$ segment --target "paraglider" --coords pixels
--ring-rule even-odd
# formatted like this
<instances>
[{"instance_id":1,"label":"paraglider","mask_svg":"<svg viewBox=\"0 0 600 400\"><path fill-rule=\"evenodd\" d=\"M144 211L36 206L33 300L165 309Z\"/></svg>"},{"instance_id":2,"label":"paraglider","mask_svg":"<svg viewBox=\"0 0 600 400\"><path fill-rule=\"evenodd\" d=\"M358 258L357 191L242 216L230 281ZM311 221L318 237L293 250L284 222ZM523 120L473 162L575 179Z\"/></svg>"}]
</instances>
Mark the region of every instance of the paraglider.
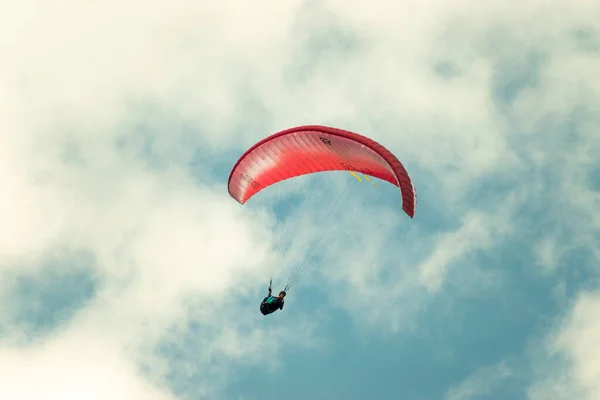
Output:
<instances>
[{"instance_id":1,"label":"paraglider","mask_svg":"<svg viewBox=\"0 0 600 400\"><path fill-rule=\"evenodd\" d=\"M252 146L241 156L232 169L228 181L228 189L230 196L242 205L259 192L279 182L306 175L329 171L348 171L360 182L361 180L357 173L363 174L366 180L371 182L368 176L382 180L399 188L403 211L411 218L414 218L416 207L416 193L410 177L398 158L382 145L371 139L356 133L334 128L316 125L291 128L274 134L265 138ZM293 282L289 282L277 298L271 295L271 285L269 285L269 294L261 304L260 309L264 316L283 308L285 294ZM304 270L295 274L298 280L306 274Z\"/></svg>"},{"instance_id":2,"label":"paraglider","mask_svg":"<svg viewBox=\"0 0 600 400\"><path fill-rule=\"evenodd\" d=\"M278 310L283 310L286 293L285 289L279 293L277 297L272 296L272 290L271 286L273 281L271 281L268 288L268 296L263 299L260 306L260 310L263 315L268 315Z\"/></svg>"}]
</instances>

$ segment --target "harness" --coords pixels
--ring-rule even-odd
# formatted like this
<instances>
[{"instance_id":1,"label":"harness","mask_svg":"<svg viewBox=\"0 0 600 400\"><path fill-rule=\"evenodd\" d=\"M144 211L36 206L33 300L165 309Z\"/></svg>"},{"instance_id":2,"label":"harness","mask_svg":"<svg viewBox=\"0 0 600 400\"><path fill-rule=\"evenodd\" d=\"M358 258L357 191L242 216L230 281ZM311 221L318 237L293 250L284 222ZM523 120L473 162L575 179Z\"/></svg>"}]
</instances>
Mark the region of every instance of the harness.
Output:
<instances>
[{"instance_id":1,"label":"harness","mask_svg":"<svg viewBox=\"0 0 600 400\"><path fill-rule=\"evenodd\" d=\"M265 304L273 304L275 302L279 300L279 298L277 297L272 296L268 296L266 300L262 303ZM284 301L284 299L280 299L281 303L285 302Z\"/></svg>"}]
</instances>

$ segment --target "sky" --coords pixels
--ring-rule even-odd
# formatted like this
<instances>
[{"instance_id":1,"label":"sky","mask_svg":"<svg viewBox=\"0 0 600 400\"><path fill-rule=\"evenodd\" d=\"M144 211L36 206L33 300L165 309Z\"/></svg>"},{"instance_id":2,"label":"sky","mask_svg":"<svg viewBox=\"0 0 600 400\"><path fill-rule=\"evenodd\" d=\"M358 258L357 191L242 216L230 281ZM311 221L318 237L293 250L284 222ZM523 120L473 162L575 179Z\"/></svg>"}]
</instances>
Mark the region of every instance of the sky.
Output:
<instances>
[{"instance_id":1,"label":"sky","mask_svg":"<svg viewBox=\"0 0 600 400\"><path fill-rule=\"evenodd\" d=\"M77 399L148 400L362 399L453 400L600 400L600 118L600 3L596 0L393 1L389 0L258 1L138 0L73 1L0 0L0 398L4 400ZM411 175L419 200L414 220L402 213L399 194L391 185L359 183L346 173L326 174L273 186L242 206L227 194L228 171L248 146L277 131L307 123L333 126L372 137L396 154ZM284 310L264 318L257 310L273 270L275 291L299 262L311 271L290 290Z\"/></svg>"}]
</instances>

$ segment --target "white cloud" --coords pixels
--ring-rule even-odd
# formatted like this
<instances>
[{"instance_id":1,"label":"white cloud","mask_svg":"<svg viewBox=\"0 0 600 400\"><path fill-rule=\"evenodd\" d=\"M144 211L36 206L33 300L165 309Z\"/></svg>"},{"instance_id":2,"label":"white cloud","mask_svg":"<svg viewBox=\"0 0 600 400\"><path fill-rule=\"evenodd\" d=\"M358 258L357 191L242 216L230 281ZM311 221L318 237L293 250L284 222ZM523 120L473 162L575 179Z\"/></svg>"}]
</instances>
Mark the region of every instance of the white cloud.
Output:
<instances>
[{"instance_id":1,"label":"white cloud","mask_svg":"<svg viewBox=\"0 0 600 400\"><path fill-rule=\"evenodd\" d=\"M0 393L5 400L35 400L48 397L72 400L83 398L96 399L104 399L109 398L124 399L173 400L168 390L152 384L143 377L134 363L123 356L123 349L116 343L104 340L93 333L74 332L42 343L38 343L27 348L0 348L0 372L3 377Z\"/></svg>"},{"instance_id":2,"label":"white cloud","mask_svg":"<svg viewBox=\"0 0 600 400\"><path fill-rule=\"evenodd\" d=\"M419 281L422 286L431 291L438 291L444 281L449 266L460 261L473 252L487 249L502 238L511 228L508 218L513 212L508 208L497 209L498 215L492 216L479 212L471 212L466 215L459 229L452 232L441 234L437 241L433 251L419 266L420 274Z\"/></svg>"},{"instance_id":3,"label":"white cloud","mask_svg":"<svg viewBox=\"0 0 600 400\"><path fill-rule=\"evenodd\" d=\"M469 376L463 381L455 386L451 387L446 394L446 400L467 400L480 398L494 393L495 388L505 380L511 376L512 372L506 361L503 361L497 364L481 368Z\"/></svg>"},{"instance_id":4,"label":"white cloud","mask_svg":"<svg viewBox=\"0 0 600 400\"><path fill-rule=\"evenodd\" d=\"M564 330L558 336L555 343L556 350L564 352L573 363L574 368L575 382L584 389L590 399L600 398L600 360L598 356L600 352L600 321L597 316L600 315L600 295L591 294L581 294L578 298L576 304L564 326Z\"/></svg>"},{"instance_id":5,"label":"white cloud","mask_svg":"<svg viewBox=\"0 0 600 400\"><path fill-rule=\"evenodd\" d=\"M557 265L560 256L557 249L558 245L556 237L548 236L539 241L535 247L534 247L538 262L538 264L542 267L544 271L552 271Z\"/></svg>"},{"instance_id":6,"label":"white cloud","mask_svg":"<svg viewBox=\"0 0 600 400\"><path fill-rule=\"evenodd\" d=\"M553 368L544 368L538 381L529 390L529 396L532 400L552 398L557 399L577 398L593 400L600 397L600 363L598 356L600 349L600 321L598 317L600 310L600 296L596 293L580 293L572 307L560 322L555 331L549 333L546 343L547 357L560 356L559 360L551 364Z\"/></svg>"},{"instance_id":7,"label":"white cloud","mask_svg":"<svg viewBox=\"0 0 600 400\"><path fill-rule=\"evenodd\" d=\"M238 150L274 130L302 123L325 123L369 134L398 153L410 172L422 176L415 186L437 198L420 198L452 223L453 228L437 228L439 241L418 229L420 214L401 228L418 234L401 245L391 239L391 226L377 231L341 257L342 274L325 276L348 285L339 302L376 322L386 321L394 327L409 323L431 298L419 290L422 284L436 294L452 278L452 266L474 252L495 248L498 239L519 228L515 215L522 203L550 197L546 219L553 223L569 212L569 221L558 224L557 239L575 233L566 250L594 246L593 235L600 225L597 193L589 189L585 172L600 152L597 130L598 57L578 50L569 33L580 26L594 26L599 4L593 1L555 1L551 9L538 2L368 2L240 2L209 3L181 0L173 2L108 1L96 3L4 1L0 18L0 106L3 115L0 124L0 273L42 275L45 258L58 249L84 249L96 258L93 274L100 276L99 292L70 325L31 347L4 349L0 355L0 370L15 374L10 386L0 386L0 398L10 398L15 393L36 394L21 377L42 378L37 371L51 370L61 349L72 347L46 386L63 397L88 390L107 398L170 397L136 373L136 362L175 325L183 330L193 316L215 326L215 336L200 345L217 349L228 357L252 358L260 351L241 339L246 332L253 339L265 334L246 318L233 329L211 312L214 299L233 292L249 294L266 273L272 222L266 215L234 203L209 175L198 185L185 168L199 143L214 152ZM509 107L498 107L493 91L502 62L528 67L529 50L540 50L547 58L535 85L524 88ZM471 193L497 174L520 186L502 193L491 207L470 208ZM549 140L563 138L564 129L539 135L544 122L561 123L586 104L590 111L577 139L552 145ZM564 248L541 244L541 264L559 267ZM147 138L153 141L150 149L167 167L153 169L141 154ZM371 305L383 289L389 296L390 309L373 314ZM301 246L319 221L301 221L296 238ZM92 363L80 355L92 352L106 372L92 376ZM11 288L0 282L4 310L11 305ZM204 303L192 312L184 305L191 296ZM63 376L79 371L83 378L75 385ZM540 181L536 172L553 174L552 182ZM445 67L447 77L435 73L436 67ZM463 270L476 276L477 264ZM527 189L513 174L532 183ZM387 279L382 277L391 266L396 267ZM589 381L585 367L579 380ZM137 127L148 138L132 134ZM328 249L340 254L340 245Z\"/></svg>"}]
</instances>

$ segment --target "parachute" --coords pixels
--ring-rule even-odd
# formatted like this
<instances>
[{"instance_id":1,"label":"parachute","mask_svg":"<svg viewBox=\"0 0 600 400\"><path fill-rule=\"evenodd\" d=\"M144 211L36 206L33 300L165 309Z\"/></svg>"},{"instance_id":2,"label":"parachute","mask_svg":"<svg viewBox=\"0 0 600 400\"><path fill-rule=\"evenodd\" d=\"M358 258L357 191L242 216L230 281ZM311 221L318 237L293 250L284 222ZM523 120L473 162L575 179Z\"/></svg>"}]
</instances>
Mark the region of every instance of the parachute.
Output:
<instances>
[{"instance_id":1,"label":"parachute","mask_svg":"<svg viewBox=\"0 0 600 400\"><path fill-rule=\"evenodd\" d=\"M408 173L397 157L382 145L367 137L341 129L316 125L296 127L279 132L265 138L248 149L233 166L228 181L228 189L230 196L242 205L262 190L283 181L296 179L301 176L334 171L347 171L362 183L361 177L357 174L362 174L367 181L372 182L369 177L379 179L399 188L403 211L412 219L416 210L416 192ZM304 259L293 273L296 281L307 274L312 268L307 268ZM293 282L289 281L286 288L290 288Z\"/></svg>"},{"instance_id":2,"label":"parachute","mask_svg":"<svg viewBox=\"0 0 600 400\"><path fill-rule=\"evenodd\" d=\"M233 167L228 180L228 189L231 196L240 203L243 204L260 191L280 181L308 174L327 171L344 170L360 173L384 180L400 188L405 213L410 217L414 217L416 206L416 193L409 175L398 159L386 148L373 140L361 135L339 129L315 125L292 128L272 135L260 141L246 151Z\"/></svg>"}]
</instances>

